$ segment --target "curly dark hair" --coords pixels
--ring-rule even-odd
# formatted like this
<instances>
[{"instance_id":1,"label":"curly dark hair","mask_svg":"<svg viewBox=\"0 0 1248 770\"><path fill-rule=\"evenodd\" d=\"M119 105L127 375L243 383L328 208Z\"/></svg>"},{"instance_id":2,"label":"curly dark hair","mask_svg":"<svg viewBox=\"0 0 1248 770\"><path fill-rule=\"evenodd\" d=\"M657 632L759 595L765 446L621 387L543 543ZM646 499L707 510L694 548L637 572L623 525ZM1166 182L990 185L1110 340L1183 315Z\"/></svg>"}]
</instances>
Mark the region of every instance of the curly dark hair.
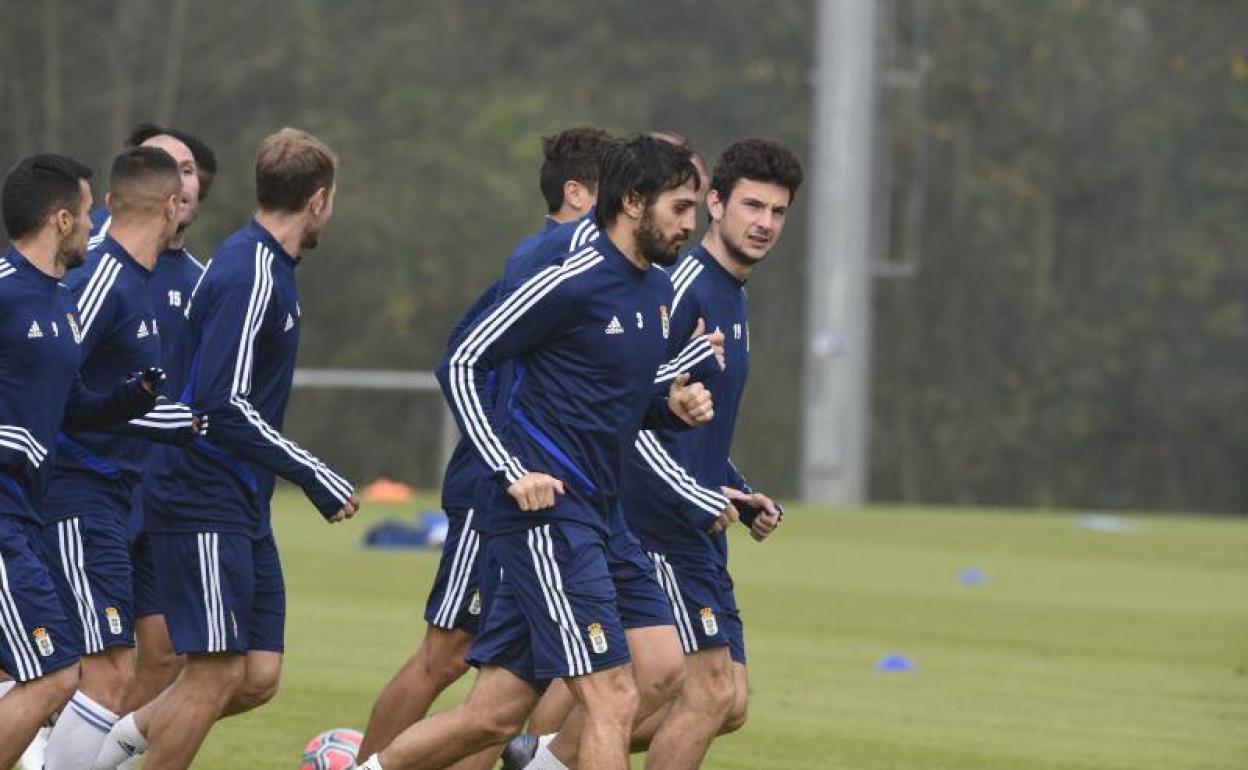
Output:
<instances>
[{"instance_id":1,"label":"curly dark hair","mask_svg":"<svg viewBox=\"0 0 1248 770\"><path fill-rule=\"evenodd\" d=\"M728 200L737 182L742 179L771 183L787 188L793 198L804 180L802 166L794 154L782 144L767 139L751 138L736 142L726 148L717 161L713 170L710 186L724 202Z\"/></svg>"},{"instance_id":2,"label":"curly dark hair","mask_svg":"<svg viewBox=\"0 0 1248 770\"><path fill-rule=\"evenodd\" d=\"M647 206L651 206L662 192L678 187L691 180L696 189L700 181L689 149L646 135L636 135L630 139L612 144L604 159L596 212L596 223L601 227L607 227L614 223L624 206L625 200L630 193L642 196Z\"/></svg>"},{"instance_id":3,"label":"curly dark hair","mask_svg":"<svg viewBox=\"0 0 1248 770\"><path fill-rule=\"evenodd\" d=\"M593 127L576 127L542 138L543 162L540 173L540 188L550 213L557 212L563 204L563 186L568 181L577 181L596 192L603 157L607 149L615 140L607 131Z\"/></svg>"}]
</instances>

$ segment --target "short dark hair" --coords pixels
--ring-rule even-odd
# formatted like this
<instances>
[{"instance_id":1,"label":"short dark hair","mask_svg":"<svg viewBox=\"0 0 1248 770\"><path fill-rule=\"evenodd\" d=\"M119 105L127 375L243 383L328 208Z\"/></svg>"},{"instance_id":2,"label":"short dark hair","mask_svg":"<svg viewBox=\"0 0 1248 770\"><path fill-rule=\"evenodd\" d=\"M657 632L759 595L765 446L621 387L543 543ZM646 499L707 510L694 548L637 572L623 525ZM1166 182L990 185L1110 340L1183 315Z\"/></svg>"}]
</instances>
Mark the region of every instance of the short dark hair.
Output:
<instances>
[{"instance_id":1,"label":"short dark hair","mask_svg":"<svg viewBox=\"0 0 1248 770\"><path fill-rule=\"evenodd\" d=\"M143 122L133 128L125 143L125 147L138 147L154 136L163 135L170 136L184 143L191 152L196 162L197 172L200 181L199 200L205 200L218 171L215 153L206 143L191 133L174 128L166 128L150 122Z\"/></svg>"},{"instance_id":2,"label":"short dark hair","mask_svg":"<svg viewBox=\"0 0 1248 770\"><path fill-rule=\"evenodd\" d=\"M648 208L663 191L680 186L692 179L696 190L700 182L689 148L646 135L636 135L624 141L614 143L608 150L604 159L600 178L596 217L598 224L605 227L613 224L623 208L626 197L631 193L642 195Z\"/></svg>"},{"instance_id":3,"label":"short dark hair","mask_svg":"<svg viewBox=\"0 0 1248 770\"><path fill-rule=\"evenodd\" d=\"M803 171L800 162L790 150L778 142L759 138L750 138L733 143L725 149L715 164L710 185L724 202L728 200L737 182L742 179L775 184L788 189L792 200L803 181Z\"/></svg>"},{"instance_id":4,"label":"short dark hair","mask_svg":"<svg viewBox=\"0 0 1248 770\"><path fill-rule=\"evenodd\" d=\"M44 153L21 159L9 170L5 178L0 202L5 230L11 240L18 240L38 231L51 213L61 209L76 211L82 203L80 181L90 179L93 173L87 166L67 156L50 153Z\"/></svg>"},{"instance_id":5,"label":"short dark hair","mask_svg":"<svg viewBox=\"0 0 1248 770\"><path fill-rule=\"evenodd\" d=\"M175 190L181 185L178 166L173 157L159 147L139 146L124 150L114 159L110 172L110 206L115 213L157 202L158 198L163 196L163 189ZM157 185L161 185L160 189L155 189Z\"/></svg>"},{"instance_id":6,"label":"short dark hair","mask_svg":"<svg viewBox=\"0 0 1248 770\"><path fill-rule=\"evenodd\" d=\"M568 181L579 182L591 190L596 191L603 155L614 139L605 130L592 127L576 127L542 138L543 160L540 173L540 188L550 213L558 211L564 202L563 186Z\"/></svg>"},{"instance_id":7,"label":"short dark hair","mask_svg":"<svg viewBox=\"0 0 1248 770\"><path fill-rule=\"evenodd\" d=\"M257 200L262 209L273 211L299 212L319 188L332 188L335 179L337 162L335 155L325 144L311 134L298 129L287 127L263 139L257 154L256 167Z\"/></svg>"}]
</instances>

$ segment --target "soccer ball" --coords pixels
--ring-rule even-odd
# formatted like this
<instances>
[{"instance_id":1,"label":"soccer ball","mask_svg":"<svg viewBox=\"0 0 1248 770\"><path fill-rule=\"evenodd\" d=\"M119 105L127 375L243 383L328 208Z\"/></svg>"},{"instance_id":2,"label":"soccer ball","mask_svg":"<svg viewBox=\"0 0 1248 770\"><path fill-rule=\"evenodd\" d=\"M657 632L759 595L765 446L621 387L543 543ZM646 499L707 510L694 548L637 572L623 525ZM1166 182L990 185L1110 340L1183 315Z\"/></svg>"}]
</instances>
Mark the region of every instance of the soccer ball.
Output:
<instances>
[{"instance_id":1,"label":"soccer ball","mask_svg":"<svg viewBox=\"0 0 1248 770\"><path fill-rule=\"evenodd\" d=\"M312 738L305 748L301 759L300 770L346 770L353 767L363 736L359 731L349 728L335 728L323 732Z\"/></svg>"}]
</instances>

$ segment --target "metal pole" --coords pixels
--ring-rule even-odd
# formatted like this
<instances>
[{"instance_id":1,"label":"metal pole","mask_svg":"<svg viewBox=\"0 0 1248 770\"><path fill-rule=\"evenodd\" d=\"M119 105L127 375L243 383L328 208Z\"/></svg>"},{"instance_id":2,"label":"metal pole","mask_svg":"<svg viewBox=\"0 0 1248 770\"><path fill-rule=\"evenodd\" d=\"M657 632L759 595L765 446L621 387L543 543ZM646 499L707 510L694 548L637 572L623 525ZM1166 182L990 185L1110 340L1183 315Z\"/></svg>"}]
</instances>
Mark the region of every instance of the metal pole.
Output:
<instances>
[{"instance_id":1,"label":"metal pole","mask_svg":"<svg viewBox=\"0 0 1248 770\"><path fill-rule=\"evenodd\" d=\"M814 112L812 195L805 363L801 495L808 502L855 506L865 501L867 488L870 374L872 243L872 179L874 152L876 68L876 3L871 0L822 0L818 7Z\"/></svg>"}]
</instances>

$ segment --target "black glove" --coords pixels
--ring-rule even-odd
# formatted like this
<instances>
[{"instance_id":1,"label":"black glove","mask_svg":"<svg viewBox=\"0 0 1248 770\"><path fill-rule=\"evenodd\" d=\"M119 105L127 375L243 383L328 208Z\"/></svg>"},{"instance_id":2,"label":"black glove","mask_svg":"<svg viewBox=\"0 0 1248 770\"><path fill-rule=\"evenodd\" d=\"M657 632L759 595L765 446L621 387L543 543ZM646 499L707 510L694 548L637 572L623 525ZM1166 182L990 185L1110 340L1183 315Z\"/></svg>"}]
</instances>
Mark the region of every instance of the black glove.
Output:
<instances>
[{"instance_id":1,"label":"black glove","mask_svg":"<svg viewBox=\"0 0 1248 770\"><path fill-rule=\"evenodd\" d=\"M161 394L163 384L168 379L162 368L158 367L150 367L140 372L137 372L131 375L130 381L135 382L140 385L150 394L154 396Z\"/></svg>"},{"instance_id":2,"label":"black glove","mask_svg":"<svg viewBox=\"0 0 1248 770\"><path fill-rule=\"evenodd\" d=\"M739 500L734 502L739 514L740 521L747 527L752 527L754 521L758 516L766 514L766 510L762 508L753 506ZM784 510L780 504L776 503L776 507L779 514L779 520L783 519Z\"/></svg>"}]
</instances>

